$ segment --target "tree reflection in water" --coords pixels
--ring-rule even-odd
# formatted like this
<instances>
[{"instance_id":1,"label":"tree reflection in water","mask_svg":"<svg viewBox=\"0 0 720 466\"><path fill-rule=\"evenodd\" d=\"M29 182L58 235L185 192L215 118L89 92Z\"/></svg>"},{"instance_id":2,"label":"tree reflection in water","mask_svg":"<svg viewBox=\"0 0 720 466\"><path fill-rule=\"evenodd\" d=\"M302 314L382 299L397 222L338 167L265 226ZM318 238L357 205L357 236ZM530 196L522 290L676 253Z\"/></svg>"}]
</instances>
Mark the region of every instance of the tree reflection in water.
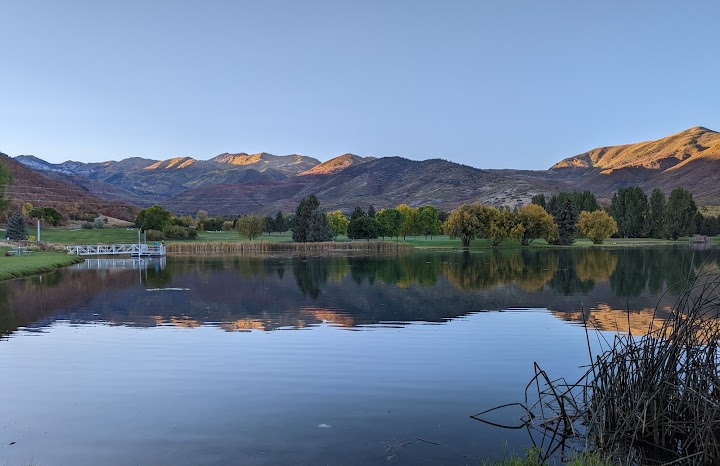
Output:
<instances>
[{"instance_id":1,"label":"tree reflection in water","mask_svg":"<svg viewBox=\"0 0 720 466\"><path fill-rule=\"evenodd\" d=\"M613 310L654 308L660 293L675 283L695 274L706 260L719 261L712 251L692 251L687 247L655 249L492 249L470 252L449 251L367 256L247 256L170 258L166 267L150 264L143 270L93 270L65 269L52 274L0 284L0 331L6 335L19 327L39 322L50 316L71 315L73 319L105 321L137 325L227 323L227 329L272 329L280 326L301 327L315 323L315 319L340 322L346 327L351 322L360 325L384 321L424 320L438 322L481 309L546 308L567 320L574 320L582 306L607 328L613 323L598 316ZM171 288L191 289L190 295L165 293L150 295L144 290Z\"/></svg>"}]
</instances>

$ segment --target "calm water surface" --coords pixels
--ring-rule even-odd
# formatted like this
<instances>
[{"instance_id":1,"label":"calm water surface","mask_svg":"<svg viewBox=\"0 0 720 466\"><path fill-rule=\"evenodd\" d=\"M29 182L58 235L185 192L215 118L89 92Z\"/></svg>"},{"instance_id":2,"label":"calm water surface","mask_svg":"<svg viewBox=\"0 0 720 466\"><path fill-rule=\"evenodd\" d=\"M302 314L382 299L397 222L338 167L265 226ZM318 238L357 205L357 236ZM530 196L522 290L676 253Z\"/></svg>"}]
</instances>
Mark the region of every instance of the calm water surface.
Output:
<instances>
[{"instance_id":1,"label":"calm water surface","mask_svg":"<svg viewBox=\"0 0 720 466\"><path fill-rule=\"evenodd\" d=\"M494 429L468 416L503 403L521 401L536 360L552 376L576 377L587 360L583 316L602 333L619 330L645 331L659 300L661 317L674 296L659 297L668 286L687 277L706 260L718 264L714 253L669 248L648 250L488 251L473 253L413 253L405 256L168 258L166 262L95 260L45 276L0 284L0 465L356 464L469 464L528 446L527 432Z\"/></svg>"}]
</instances>

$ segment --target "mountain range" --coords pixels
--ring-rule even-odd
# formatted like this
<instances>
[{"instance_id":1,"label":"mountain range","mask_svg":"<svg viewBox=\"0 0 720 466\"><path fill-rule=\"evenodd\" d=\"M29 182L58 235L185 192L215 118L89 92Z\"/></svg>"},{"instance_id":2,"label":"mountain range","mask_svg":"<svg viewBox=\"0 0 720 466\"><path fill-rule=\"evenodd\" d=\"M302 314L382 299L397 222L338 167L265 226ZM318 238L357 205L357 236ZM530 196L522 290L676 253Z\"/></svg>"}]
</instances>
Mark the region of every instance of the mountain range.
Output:
<instances>
[{"instance_id":1,"label":"mountain range","mask_svg":"<svg viewBox=\"0 0 720 466\"><path fill-rule=\"evenodd\" d=\"M415 161L399 157L378 158L344 154L322 163L315 158L294 154L288 155L225 153L208 160L198 160L188 157L154 160L135 157L122 160L93 163L69 162L53 164L29 155L20 155L13 159L34 172L34 183L39 183L38 176L55 184L46 191L51 194L61 186L72 186L84 195L101 199L107 202L143 206L160 204L177 213L193 213L202 208L212 214L238 214L286 212L294 210L301 198L311 194L317 195L325 209L350 211L357 205L380 208L406 203L412 206L431 204L447 211L462 203L472 202L513 207L528 203L533 195L543 193L548 195L565 190L590 190L606 203L620 186L639 185L648 192L657 186L667 193L675 187L683 187L691 191L699 205L720 205L720 133L698 126L655 141L597 148L562 160L546 170L484 170L439 159Z\"/></svg>"}]
</instances>

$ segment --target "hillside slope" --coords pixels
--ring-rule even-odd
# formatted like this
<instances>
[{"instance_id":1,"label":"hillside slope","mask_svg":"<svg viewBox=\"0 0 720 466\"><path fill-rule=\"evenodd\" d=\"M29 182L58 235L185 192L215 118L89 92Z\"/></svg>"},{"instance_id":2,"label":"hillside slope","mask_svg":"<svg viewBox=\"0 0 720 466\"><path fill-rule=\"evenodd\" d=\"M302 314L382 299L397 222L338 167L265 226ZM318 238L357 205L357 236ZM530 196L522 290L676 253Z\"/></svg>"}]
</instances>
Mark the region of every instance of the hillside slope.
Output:
<instances>
[{"instance_id":1,"label":"hillside slope","mask_svg":"<svg viewBox=\"0 0 720 466\"><path fill-rule=\"evenodd\" d=\"M611 197L613 192L623 186L638 185L648 192L657 187L668 193L677 186L690 190L699 203L715 205L720 201L720 133L698 126L655 141L598 148L563 160L554 165L547 174L526 174L549 180L562 181L576 188L589 189L599 196L607 198Z\"/></svg>"},{"instance_id":2,"label":"hillside slope","mask_svg":"<svg viewBox=\"0 0 720 466\"><path fill-rule=\"evenodd\" d=\"M59 181L70 182L87 190L102 198L122 201L144 206L161 203L169 198L189 189L225 183L240 184L281 180L309 169L319 164L316 159L297 155L279 156L263 153L251 155L243 154L222 154L210 160L197 160L190 157L177 157L164 160L155 160L136 157L121 160L96 163L86 163L70 161L57 164L52 164L33 156L21 155L15 159L29 167Z\"/></svg>"},{"instance_id":3,"label":"hillside slope","mask_svg":"<svg viewBox=\"0 0 720 466\"><path fill-rule=\"evenodd\" d=\"M14 207L29 202L36 207L53 207L71 219L91 219L101 214L125 220L134 221L138 208L123 203L110 201L98 198L88 191L75 185L47 177L27 167L5 154L0 153L0 162L4 163L13 174L13 181L6 191L6 196L12 199Z\"/></svg>"},{"instance_id":4,"label":"hillside slope","mask_svg":"<svg viewBox=\"0 0 720 466\"><path fill-rule=\"evenodd\" d=\"M298 173L302 176L307 175L312 175L333 174L344 170L354 165L356 165L375 159L371 157L362 157L348 153L334 158L320 164L308 170Z\"/></svg>"},{"instance_id":5,"label":"hillside slope","mask_svg":"<svg viewBox=\"0 0 720 466\"><path fill-rule=\"evenodd\" d=\"M528 203L533 195L543 192L556 192L557 188L550 183L509 178L478 169L438 159L418 162L398 157L387 157L366 161L331 174L308 174L270 183L258 183L242 185L220 185L187 191L166 202L167 207L178 212L191 212L201 208L212 214L225 213L247 214L294 210L301 199L312 194L316 194L326 210L342 210L348 212L356 206L392 207L404 203L414 206L431 204L443 209L451 209L464 202L481 202L486 204L514 206Z\"/></svg>"}]
</instances>

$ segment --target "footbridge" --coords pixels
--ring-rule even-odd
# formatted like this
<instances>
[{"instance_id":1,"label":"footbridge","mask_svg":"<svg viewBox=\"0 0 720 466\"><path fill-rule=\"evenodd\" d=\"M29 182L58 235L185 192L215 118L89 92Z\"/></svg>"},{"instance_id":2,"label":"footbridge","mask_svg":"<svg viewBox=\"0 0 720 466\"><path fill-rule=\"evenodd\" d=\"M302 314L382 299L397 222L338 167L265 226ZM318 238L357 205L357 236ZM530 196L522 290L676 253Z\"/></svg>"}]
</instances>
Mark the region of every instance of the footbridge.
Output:
<instances>
[{"instance_id":1,"label":"footbridge","mask_svg":"<svg viewBox=\"0 0 720 466\"><path fill-rule=\"evenodd\" d=\"M101 244L99 245L81 245L67 246L66 248L69 254L81 256L99 256L122 255L128 255L132 257L165 257L165 245L161 244L156 246L151 246L147 244Z\"/></svg>"}]
</instances>

